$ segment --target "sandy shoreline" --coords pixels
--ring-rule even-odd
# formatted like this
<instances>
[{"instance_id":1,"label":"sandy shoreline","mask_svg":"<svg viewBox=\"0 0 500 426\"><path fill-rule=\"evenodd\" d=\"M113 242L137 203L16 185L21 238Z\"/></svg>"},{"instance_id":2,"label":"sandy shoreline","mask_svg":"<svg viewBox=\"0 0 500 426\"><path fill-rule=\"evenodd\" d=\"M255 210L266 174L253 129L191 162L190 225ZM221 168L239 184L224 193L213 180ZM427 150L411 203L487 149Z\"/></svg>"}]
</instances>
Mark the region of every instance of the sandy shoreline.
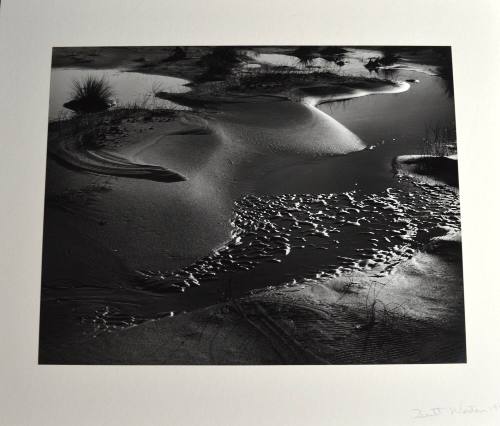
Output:
<instances>
[{"instance_id":1,"label":"sandy shoreline","mask_svg":"<svg viewBox=\"0 0 500 426\"><path fill-rule=\"evenodd\" d=\"M311 106L284 100L264 100L245 102L246 98L237 103L219 103L219 110L214 114L205 113L203 117L183 112L179 118L151 123L143 120L142 113L121 126L124 134L114 145L104 140L104 148L88 149L81 146L80 135L49 141L49 152L58 159L82 170L106 175L140 177L145 179L171 182L165 196L173 202L181 197L185 200L191 200L189 211L197 211L203 198L211 202L200 218L217 217L216 221L220 223L221 213L226 215L222 221L229 224L233 201L241 195L241 191L234 192L235 185L247 187L254 177L267 171L266 158L277 160L283 154L319 156L344 154L366 148L359 138L331 117ZM210 244L215 247L228 239L231 233L226 227L225 236ZM183 226L194 234L199 232L201 226ZM215 204L214 199L227 200L224 206ZM297 161L293 156L288 159L292 164ZM172 251L184 251L176 246ZM198 238L196 245L206 239ZM184 184L174 182L188 180ZM259 123L258 129L252 123ZM130 186L137 185L131 180ZM217 197L210 196L215 192Z\"/></svg>"},{"instance_id":2,"label":"sandy shoreline","mask_svg":"<svg viewBox=\"0 0 500 426\"><path fill-rule=\"evenodd\" d=\"M74 345L47 347L40 355L41 362L83 364L321 364L465 362L463 302L463 283L455 281L460 271L460 246L458 240L447 245L437 240L424 252L419 253L411 259L400 264L394 274L379 280L374 284L368 273L319 281L306 281L260 292L176 317L153 321L116 333L105 334Z\"/></svg>"},{"instance_id":3,"label":"sandy shoreline","mask_svg":"<svg viewBox=\"0 0 500 426\"><path fill-rule=\"evenodd\" d=\"M424 182L437 183L443 183L458 188L458 161L456 155L441 156L433 155L405 155L394 158L393 166L394 170L398 173L411 176Z\"/></svg>"},{"instance_id":4,"label":"sandy shoreline","mask_svg":"<svg viewBox=\"0 0 500 426\"><path fill-rule=\"evenodd\" d=\"M54 125L49 133L49 149L44 244L40 363L218 364L428 362L464 362L462 283L456 244L439 253L422 249L422 243L444 232L434 230L445 225L456 226L457 219L455 194L421 187L412 188L423 207L433 209L442 219L424 218L417 202L407 197L406 188L368 195L354 191L337 194L283 194L272 175L277 170L299 170L306 180L308 164L367 150L367 144L352 130L318 108L324 102L407 92L409 84L362 78L342 79L313 74L308 84L295 75L271 88L253 81L213 94L205 84L187 93L162 94L158 96L194 109L189 111L110 110L76 131L71 120ZM286 285L243 296L250 290L266 287L267 275ZM346 246L340 257L327 258L334 248ZM416 237L416 221L430 235ZM413 239L420 251L405 245L405 239ZM350 255L367 252L354 263ZM295 273L300 282L288 281L287 276ZM239 289L232 290L233 276L239 281ZM391 249L402 255L391 260ZM427 276L439 276L432 286ZM379 234L384 227L394 233ZM281 266L285 258L294 265ZM454 208L446 212L448 200ZM252 279L253 268L261 267ZM128 313L141 311L143 317ZM439 291L439 301L431 292Z\"/></svg>"}]
</instances>

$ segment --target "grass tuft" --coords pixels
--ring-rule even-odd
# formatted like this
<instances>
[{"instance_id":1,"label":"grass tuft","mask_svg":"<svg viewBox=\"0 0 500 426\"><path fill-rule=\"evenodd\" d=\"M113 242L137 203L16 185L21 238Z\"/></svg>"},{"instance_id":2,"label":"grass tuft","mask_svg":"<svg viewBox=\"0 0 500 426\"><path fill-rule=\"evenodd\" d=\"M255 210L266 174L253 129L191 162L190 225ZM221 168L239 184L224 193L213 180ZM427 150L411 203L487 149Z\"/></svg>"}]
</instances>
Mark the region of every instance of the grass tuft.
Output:
<instances>
[{"instance_id":1,"label":"grass tuft","mask_svg":"<svg viewBox=\"0 0 500 426\"><path fill-rule=\"evenodd\" d=\"M212 49L211 53L203 56L199 61L200 65L205 66L205 71L199 79L199 81L205 81L224 80L232 72L234 68L248 58L237 47L231 47L219 46Z\"/></svg>"},{"instance_id":2,"label":"grass tuft","mask_svg":"<svg viewBox=\"0 0 500 426\"><path fill-rule=\"evenodd\" d=\"M456 132L454 123L450 123L449 125L444 125L438 122L438 124L426 126L425 135L423 139L423 155L428 156L435 156L442 157L454 154L456 154Z\"/></svg>"},{"instance_id":3,"label":"grass tuft","mask_svg":"<svg viewBox=\"0 0 500 426\"><path fill-rule=\"evenodd\" d=\"M306 65L306 66L311 64L316 57L318 57L317 52L317 48L313 46L300 46L295 50L293 54L295 56L299 58L299 63Z\"/></svg>"},{"instance_id":4,"label":"grass tuft","mask_svg":"<svg viewBox=\"0 0 500 426\"><path fill-rule=\"evenodd\" d=\"M76 112L91 113L103 111L113 105L113 92L110 85L104 77L99 78L91 76L88 76L82 80L77 80L73 81L73 88L70 101L63 106Z\"/></svg>"}]
</instances>

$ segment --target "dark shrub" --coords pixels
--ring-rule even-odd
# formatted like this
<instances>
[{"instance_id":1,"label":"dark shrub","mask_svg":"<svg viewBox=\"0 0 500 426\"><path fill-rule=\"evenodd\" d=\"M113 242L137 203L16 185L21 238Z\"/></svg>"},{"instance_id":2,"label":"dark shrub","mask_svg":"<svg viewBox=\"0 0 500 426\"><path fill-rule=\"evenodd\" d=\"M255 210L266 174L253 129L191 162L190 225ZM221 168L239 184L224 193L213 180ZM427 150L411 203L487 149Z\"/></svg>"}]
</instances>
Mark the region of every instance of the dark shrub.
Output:
<instances>
[{"instance_id":1,"label":"dark shrub","mask_svg":"<svg viewBox=\"0 0 500 426\"><path fill-rule=\"evenodd\" d=\"M104 77L98 78L89 76L81 81L75 80L73 83L73 89L71 97L71 100L63 105L67 108L77 112L86 112L84 113L104 111L113 105L112 92L111 87Z\"/></svg>"},{"instance_id":2,"label":"dark shrub","mask_svg":"<svg viewBox=\"0 0 500 426\"><path fill-rule=\"evenodd\" d=\"M200 78L201 81L207 81L224 79L228 75L229 75L235 66L247 58L247 56L241 53L239 49L232 47L219 46L212 49L212 52L202 57L199 62L206 70Z\"/></svg>"},{"instance_id":3,"label":"dark shrub","mask_svg":"<svg viewBox=\"0 0 500 426\"><path fill-rule=\"evenodd\" d=\"M294 50L294 56L298 57L301 64L306 64L306 65L311 63L317 55L317 48L313 46L301 46Z\"/></svg>"}]
</instances>

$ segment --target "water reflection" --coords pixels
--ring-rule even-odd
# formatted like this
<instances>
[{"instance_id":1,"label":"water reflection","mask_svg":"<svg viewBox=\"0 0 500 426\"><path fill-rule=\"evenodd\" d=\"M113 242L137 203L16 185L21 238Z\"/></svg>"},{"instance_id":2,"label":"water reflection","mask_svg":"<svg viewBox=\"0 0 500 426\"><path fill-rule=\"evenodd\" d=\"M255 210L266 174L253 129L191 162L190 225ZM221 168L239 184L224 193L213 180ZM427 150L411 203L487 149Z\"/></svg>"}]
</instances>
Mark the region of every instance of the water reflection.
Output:
<instances>
[{"instance_id":1,"label":"water reflection","mask_svg":"<svg viewBox=\"0 0 500 426\"><path fill-rule=\"evenodd\" d=\"M93 70L89 69L70 69L56 68L51 70L50 102L49 107L49 119L52 120L71 115L71 111L62 106L70 100L74 81L82 81L90 76L99 79L104 78L111 86L118 106L126 106L130 104L143 105L147 107L170 108L183 108L178 105L166 100L161 100L153 96L153 92L161 90L176 93L186 92L190 90L186 85L189 81L184 79L167 76L145 74L134 72L126 72L116 69Z\"/></svg>"},{"instance_id":2,"label":"water reflection","mask_svg":"<svg viewBox=\"0 0 500 426\"><path fill-rule=\"evenodd\" d=\"M267 176L260 189L265 193L272 187L276 193L288 193L292 189L296 192L314 193L320 192L333 193L358 189L364 190L368 193L380 191L394 184L391 164L394 157L403 154L421 154L427 127L438 124L452 128L455 121L453 99L447 96L439 77L407 70L395 70L399 79L419 79L421 83L412 83L409 91L396 94L371 95L352 99L321 104L319 108L356 134L371 149L340 157L326 158L310 162L304 161L294 166L273 172Z\"/></svg>"}]
</instances>

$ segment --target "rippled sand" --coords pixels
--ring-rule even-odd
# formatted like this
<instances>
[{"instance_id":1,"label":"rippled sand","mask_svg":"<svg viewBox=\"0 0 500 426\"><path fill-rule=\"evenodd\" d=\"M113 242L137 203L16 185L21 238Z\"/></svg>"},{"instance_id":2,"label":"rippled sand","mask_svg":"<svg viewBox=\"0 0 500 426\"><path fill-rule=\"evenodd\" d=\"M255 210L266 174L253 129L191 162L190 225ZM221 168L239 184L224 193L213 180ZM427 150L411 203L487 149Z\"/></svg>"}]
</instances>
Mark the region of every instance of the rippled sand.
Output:
<instances>
[{"instance_id":1,"label":"rippled sand","mask_svg":"<svg viewBox=\"0 0 500 426\"><path fill-rule=\"evenodd\" d=\"M405 303L395 278L417 271L412 287L421 285L424 275L435 272L442 259L430 259L424 254L434 238L460 230L459 203L457 191L445 185L436 185L401 176L392 187L374 194L356 190L341 193L254 195L256 183L275 168L292 166L304 160L343 155L366 149L366 145L353 132L316 107L324 101L408 89L407 84L374 90L346 88L345 94L319 87L294 92L290 99L253 97L232 98L215 103L205 102L201 113L182 112L173 119L151 123L133 119L122 124L125 135L102 149L85 149L77 140L59 140L50 148L54 159L79 171L75 175L53 165L53 189L66 188L53 196L51 220L46 223L46 237L61 243L44 260L47 271L43 308L50 322L42 324L43 334L69 342L117 330L116 337L103 337L95 343L95 352L84 362L209 363L323 362L410 362L463 359L463 350L451 351L460 334L456 327L437 333L452 334L452 339L444 340L440 358L425 357L418 349L418 341L433 335L433 327L442 327L444 318L415 315L415 298ZM217 335L220 323L237 330L232 334L225 328L223 333L235 346L232 354L218 345L215 352L197 347L194 343L177 359L169 344L164 355L156 345L149 355L144 350L144 339L159 338L151 319L161 319L160 330L177 340L194 333L206 339L201 323ZM381 321L373 321L379 329L371 343L384 342L394 346L394 351L378 349L364 354L358 332L369 338L370 310L367 306L374 282L392 283L392 291L372 297L383 318L401 319L394 340ZM43 348L40 359L51 361L59 356L51 345ZM68 279L77 253L80 285ZM253 339L259 352L250 357L243 339ZM79 317L79 324L67 324L59 330L57 319ZM454 263L441 268L448 278L457 272ZM414 331L416 335L407 351L400 343ZM81 356L66 350L64 362L73 362ZM452 297L443 290L443 302L434 304L437 311ZM408 319L390 305L407 306ZM334 344L346 338L350 341L345 351ZM125 348L135 342L139 359ZM327 289L320 302L314 289ZM411 269L407 262L419 259L419 268ZM319 335L311 337L311 328L316 321ZM428 292L417 295L420 301L433 296ZM60 289L64 289L65 305L61 307ZM65 183L61 176L69 176L71 183Z\"/></svg>"},{"instance_id":2,"label":"rippled sand","mask_svg":"<svg viewBox=\"0 0 500 426\"><path fill-rule=\"evenodd\" d=\"M237 202L232 222L234 231L232 241L212 254L181 270L171 272L137 271L137 280L140 287L155 292L182 291L205 282L213 287L218 280L224 281L226 274L252 270L252 274L233 275L236 281L252 280L253 272L263 265L276 263L276 267L264 267L270 283L286 282L287 276L336 276L361 270L375 270L374 278L389 274L398 263L409 258L419 249L429 242L431 237L460 229L459 202L456 192L446 187L439 187L407 180L407 190L390 188L379 194L365 194L354 191L338 194L291 194L272 197L247 196Z\"/></svg>"}]
</instances>

